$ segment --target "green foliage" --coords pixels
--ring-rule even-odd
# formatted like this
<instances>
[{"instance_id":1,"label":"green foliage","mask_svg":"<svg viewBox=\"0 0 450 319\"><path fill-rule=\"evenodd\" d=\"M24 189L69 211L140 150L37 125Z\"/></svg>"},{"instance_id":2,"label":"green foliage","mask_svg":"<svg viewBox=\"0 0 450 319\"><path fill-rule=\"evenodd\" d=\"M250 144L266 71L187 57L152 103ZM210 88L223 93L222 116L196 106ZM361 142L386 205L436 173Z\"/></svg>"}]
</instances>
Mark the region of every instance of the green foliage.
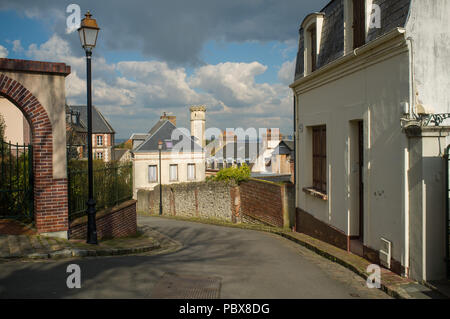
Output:
<instances>
[{"instance_id":1,"label":"green foliage","mask_svg":"<svg viewBox=\"0 0 450 319\"><path fill-rule=\"evenodd\" d=\"M18 148L10 144L4 142L0 140L1 145L0 162L0 217L16 218L28 222L32 220L33 206L33 190L30 179L31 177L31 162L29 156L29 151L26 147Z\"/></svg>"},{"instance_id":2,"label":"green foliage","mask_svg":"<svg viewBox=\"0 0 450 319\"><path fill-rule=\"evenodd\" d=\"M221 169L215 176L211 176L208 180L209 181L234 181L238 184L239 184L244 181L247 181L250 177L250 170L248 166L244 163L239 168L237 167L233 167Z\"/></svg>"},{"instance_id":3,"label":"green foliage","mask_svg":"<svg viewBox=\"0 0 450 319\"><path fill-rule=\"evenodd\" d=\"M123 165L113 162L106 163L100 160L93 160L94 194L94 198L96 202L96 207L97 211L108 207L112 207L132 198L132 166L129 164ZM73 160L69 162L69 218L72 220L81 216L85 215L86 209L86 202L88 198L88 161Z\"/></svg>"},{"instance_id":4,"label":"green foliage","mask_svg":"<svg viewBox=\"0 0 450 319\"><path fill-rule=\"evenodd\" d=\"M0 113L0 140L3 140L5 136L6 124L4 119L2 115Z\"/></svg>"},{"instance_id":5,"label":"green foliage","mask_svg":"<svg viewBox=\"0 0 450 319\"><path fill-rule=\"evenodd\" d=\"M121 149L130 149L131 151L132 147L132 140L128 140L120 144L115 146L114 148Z\"/></svg>"}]
</instances>

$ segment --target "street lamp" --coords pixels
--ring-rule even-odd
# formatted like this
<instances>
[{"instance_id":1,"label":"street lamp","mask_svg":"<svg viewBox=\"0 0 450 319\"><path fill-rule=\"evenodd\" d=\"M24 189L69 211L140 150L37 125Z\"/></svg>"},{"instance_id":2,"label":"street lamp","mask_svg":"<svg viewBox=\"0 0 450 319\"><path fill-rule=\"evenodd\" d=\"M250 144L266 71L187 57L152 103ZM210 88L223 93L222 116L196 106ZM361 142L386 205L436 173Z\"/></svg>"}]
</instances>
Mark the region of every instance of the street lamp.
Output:
<instances>
[{"instance_id":1,"label":"street lamp","mask_svg":"<svg viewBox=\"0 0 450 319\"><path fill-rule=\"evenodd\" d=\"M160 139L158 142L159 158L159 176L160 192L159 215L162 215L162 187L161 164L161 152L163 147L163 143Z\"/></svg>"},{"instance_id":2,"label":"street lamp","mask_svg":"<svg viewBox=\"0 0 450 319\"><path fill-rule=\"evenodd\" d=\"M92 101L91 78L91 62L92 50L96 45L97 38L99 30L100 30L95 19L90 18L92 16L88 10L85 17L82 21L79 29L78 30L82 46L84 49L86 54L87 70L87 110L88 132L88 169L89 191L89 195L87 203L87 213L88 217L87 234L87 243L92 244L98 244L97 238L96 223L95 215L96 215L95 201L93 197L93 170L92 147Z\"/></svg>"}]
</instances>

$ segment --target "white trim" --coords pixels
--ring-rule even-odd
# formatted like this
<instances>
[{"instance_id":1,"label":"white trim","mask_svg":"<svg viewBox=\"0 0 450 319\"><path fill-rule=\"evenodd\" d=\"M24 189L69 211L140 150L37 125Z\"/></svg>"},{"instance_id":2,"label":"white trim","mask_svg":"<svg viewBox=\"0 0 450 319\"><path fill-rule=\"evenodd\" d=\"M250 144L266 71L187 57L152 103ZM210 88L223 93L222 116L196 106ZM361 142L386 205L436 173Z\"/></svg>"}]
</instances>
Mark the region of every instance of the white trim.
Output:
<instances>
[{"instance_id":1,"label":"white trim","mask_svg":"<svg viewBox=\"0 0 450 319\"><path fill-rule=\"evenodd\" d=\"M408 48L407 43L404 37L405 29L401 28L396 28L385 35L374 40L344 56L322 67L311 74L298 79L289 86L294 90L294 94L301 94L358 71L367 67L385 60L404 52L408 52Z\"/></svg>"}]
</instances>

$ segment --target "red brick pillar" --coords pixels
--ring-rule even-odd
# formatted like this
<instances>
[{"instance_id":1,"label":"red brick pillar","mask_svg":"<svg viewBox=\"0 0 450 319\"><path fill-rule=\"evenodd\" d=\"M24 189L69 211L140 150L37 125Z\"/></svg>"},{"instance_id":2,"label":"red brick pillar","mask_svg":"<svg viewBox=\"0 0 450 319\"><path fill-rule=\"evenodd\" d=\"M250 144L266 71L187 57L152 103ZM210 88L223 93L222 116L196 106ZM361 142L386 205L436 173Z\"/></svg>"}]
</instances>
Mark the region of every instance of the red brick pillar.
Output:
<instances>
[{"instance_id":1,"label":"red brick pillar","mask_svg":"<svg viewBox=\"0 0 450 319\"><path fill-rule=\"evenodd\" d=\"M10 78L4 74L0 74L0 94L6 98L21 110L29 122L32 132L33 160L34 188L34 207L35 223L39 233L67 232L68 228L68 197L67 178L53 179L53 143L52 126L47 113L35 96L18 82Z\"/></svg>"}]
</instances>

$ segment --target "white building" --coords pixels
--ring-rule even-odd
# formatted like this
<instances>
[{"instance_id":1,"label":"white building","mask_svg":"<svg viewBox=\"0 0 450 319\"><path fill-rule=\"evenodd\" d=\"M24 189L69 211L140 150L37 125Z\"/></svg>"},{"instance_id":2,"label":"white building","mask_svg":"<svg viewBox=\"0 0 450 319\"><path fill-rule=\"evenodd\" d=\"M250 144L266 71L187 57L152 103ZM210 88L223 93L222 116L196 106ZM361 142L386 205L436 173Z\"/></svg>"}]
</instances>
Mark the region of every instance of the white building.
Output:
<instances>
[{"instance_id":1,"label":"white building","mask_svg":"<svg viewBox=\"0 0 450 319\"><path fill-rule=\"evenodd\" d=\"M450 25L447 20L450 15L450 0L333 0L321 11L307 16L301 26L295 80L291 87L295 94L296 152L296 189L297 229L348 250L414 279L427 281L446 278L446 242L448 217L445 207L445 173L443 155L448 142L449 126L428 126L426 113L450 113L450 37Z\"/></svg>"},{"instance_id":2,"label":"white building","mask_svg":"<svg viewBox=\"0 0 450 319\"><path fill-rule=\"evenodd\" d=\"M196 182L205 180L205 155L204 150L200 144L204 145L204 131L195 128L201 127L204 129L206 107L191 107L191 131L198 135L188 136L183 130L175 128L175 117L168 117L164 115L160 119L149 132L145 140L138 144L138 146L132 150L134 178L134 198L136 198L137 192L140 189L152 190L161 181L162 184L167 184L187 182ZM162 141L161 162L161 168L159 165L159 155L158 142Z\"/></svg>"}]
</instances>

